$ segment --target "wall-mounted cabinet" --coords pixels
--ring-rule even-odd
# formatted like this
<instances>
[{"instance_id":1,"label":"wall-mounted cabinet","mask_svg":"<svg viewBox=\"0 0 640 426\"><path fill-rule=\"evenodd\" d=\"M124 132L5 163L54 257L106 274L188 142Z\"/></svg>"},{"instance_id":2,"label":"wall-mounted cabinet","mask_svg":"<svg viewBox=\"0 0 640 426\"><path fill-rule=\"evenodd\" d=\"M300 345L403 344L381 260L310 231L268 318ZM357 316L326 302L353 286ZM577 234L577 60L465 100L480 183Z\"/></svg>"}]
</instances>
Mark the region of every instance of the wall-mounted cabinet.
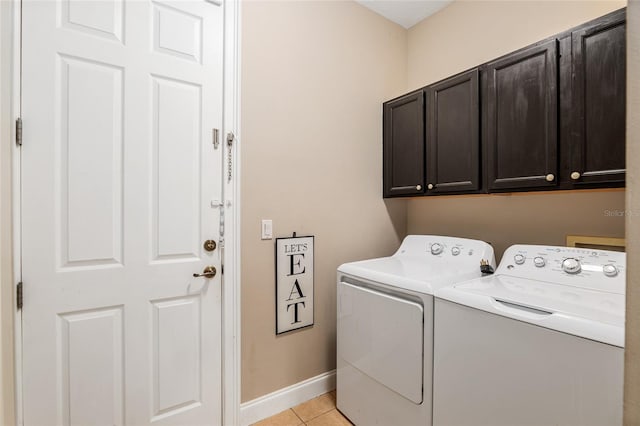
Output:
<instances>
[{"instance_id":1,"label":"wall-mounted cabinet","mask_svg":"<svg viewBox=\"0 0 640 426\"><path fill-rule=\"evenodd\" d=\"M480 175L479 78L478 70L474 69L430 86L426 90L426 165L427 194L440 194L478 191L481 187Z\"/></svg>"},{"instance_id":2,"label":"wall-mounted cabinet","mask_svg":"<svg viewBox=\"0 0 640 426\"><path fill-rule=\"evenodd\" d=\"M623 10L581 27L571 33L571 78L570 92L562 95L567 96L566 110L562 112L561 117L566 117L569 122L571 134L567 136L568 160L565 164L564 175L573 187L587 186L593 184L623 184L625 179L625 132L626 92L626 41L625 14Z\"/></svg>"},{"instance_id":3,"label":"wall-mounted cabinet","mask_svg":"<svg viewBox=\"0 0 640 426\"><path fill-rule=\"evenodd\" d=\"M425 150L424 143L424 95L422 89L385 103L383 107L383 147L384 163L383 167L384 197L415 195L423 193L424 183L424 154Z\"/></svg>"},{"instance_id":4,"label":"wall-mounted cabinet","mask_svg":"<svg viewBox=\"0 0 640 426\"><path fill-rule=\"evenodd\" d=\"M489 191L514 190L557 185L558 154L557 111L557 44L556 39L527 48L486 65L483 70L483 93L484 101L483 116L484 140L486 148L487 179Z\"/></svg>"},{"instance_id":5,"label":"wall-mounted cabinet","mask_svg":"<svg viewBox=\"0 0 640 426\"><path fill-rule=\"evenodd\" d=\"M490 192L505 192L623 186L625 177L625 36L625 10L623 9L570 30L384 104L384 197Z\"/></svg>"}]
</instances>

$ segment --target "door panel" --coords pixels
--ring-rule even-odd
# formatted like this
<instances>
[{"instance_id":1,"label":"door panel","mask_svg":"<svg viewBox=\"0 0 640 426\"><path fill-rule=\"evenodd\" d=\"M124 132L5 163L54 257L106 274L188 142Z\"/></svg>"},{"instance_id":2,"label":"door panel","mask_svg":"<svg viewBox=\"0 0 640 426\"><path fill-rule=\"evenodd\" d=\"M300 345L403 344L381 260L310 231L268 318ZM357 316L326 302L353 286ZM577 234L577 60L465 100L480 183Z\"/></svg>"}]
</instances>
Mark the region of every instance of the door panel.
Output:
<instances>
[{"instance_id":1,"label":"door panel","mask_svg":"<svg viewBox=\"0 0 640 426\"><path fill-rule=\"evenodd\" d=\"M625 12L620 11L587 27L572 32L573 78L571 89L572 109L566 113L571 119L572 136L571 140L570 167L566 172L572 183L577 186L596 183L624 183L625 177L626 48Z\"/></svg>"},{"instance_id":2,"label":"door panel","mask_svg":"<svg viewBox=\"0 0 640 426\"><path fill-rule=\"evenodd\" d=\"M154 419L180 409L201 404L200 380L202 373L200 368L202 360L200 356L201 338L200 307L201 301L199 296L191 296L153 302L154 315L153 319L154 339L153 346L156 350L153 369L154 393Z\"/></svg>"},{"instance_id":3,"label":"door panel","mask_svg":"<svg viewBox=\"0 0 640 426\"><path fill-rule=\"evenodd\" d=\"M200 166L199 161L201 140L200 135L202 111L200 107L201 87L191 84L154 76L153 81L153 190L154 248L155 260L183 258L197 258L199 254L199 242L200 234L199 211L202 200L200 198Z\"/></svg>"},{"instance_id":4,"label":"door panel","mask_svg":"<svg viewBox=\"0 0 640 426\"><path fill-rule=\"evenodd\" d=\"M124 385L125 381L123 359L123 306L61 314L58 318L60 358L58 371L61 379L62 414L63 424L87 425L105 423L120 425L124 424ZM87 400L87 395L92 395L91 400Z\"/></svg>"},{"instance_id":5,"label":"door panel","mask_svg":"<svg viewBox=\"0 0 640 426\"><path fill-rule=\"evenodd\" d=\"M517 52L487 65L485 75L485 107L483 111L485 139L487 143L487 167L488 185L490 190L501 190L557 186L557 41L553 40Z\"/></svg>"},{"instance_id":6,"label":"door panel","mask_svg":"<svg viewBox=\"0 0 640 426\"><path fill-rule=\"evenodd\" d=\"M421 304L373 290L342 282L338 282L339 307L338 312L338 344L340 348L339 357L369 377L416 404L423 403L423 387L422 374L424 345L423 344L424 309Z\"/></svg>"},{"instance_id":7,"label":"door panel","mask_svg":"<svg viewBox=\"0 0 640 426\"><path fill-rule=\"evenodd\" d=\"M384 196L389 197L400 195L418 195L424 193L424 97L422 89L395 100L385 103L383 107L383 118L384 128L383 132L384 190Z\"/></svg>"},{"instance_id":8,"label":"door panel","mask_svg":"<svg viewBox=\"0 0 640 426\"><path fill-rule=\"evenodd\" d=\"M192 277L210 264L220 271L220 251L207 252L202 245L206 239L219 240L219 211L210 202L221 197L221 150L214 150L210 137L213 128L222 128L222 7L208 1L60 1L23 1L23 47L22 250L24 292L23 323L23 403L25 425L61 424L78 425L109 424L219 424L221 420L221 308L220 273L213 278Z\"/></svg>"},{"instance_id":9,"label":"door panel","mask_svg":"<svg viewBox=\"0 0 640 426\"><path fill-rule=\"evenodd\" d=\"M480 160L479 93L478 70L475 69L433 85L427 89L427 115L426 120L428 132L426 145L427 183L427 194L474 191L480 188Z\"/></svg>"},{"instance_id":10,"label":"door panel","mask_svg":"<svg viewBox=\"0 0 640 426\"><path fill-rule=\"evenodd\" d=\"M121 265L123 257L122 219L123 173L122 164L123 142L123 68L63 55L59 55L57 61L60 78L59 83L60 95L56 125L60 130L60 156L55 159L60 162L56 166L59 172L59 184L55 194L60 201L58 215L60 219L60 267L65 268L77 266Z\"/></svg>"}]
</instances>

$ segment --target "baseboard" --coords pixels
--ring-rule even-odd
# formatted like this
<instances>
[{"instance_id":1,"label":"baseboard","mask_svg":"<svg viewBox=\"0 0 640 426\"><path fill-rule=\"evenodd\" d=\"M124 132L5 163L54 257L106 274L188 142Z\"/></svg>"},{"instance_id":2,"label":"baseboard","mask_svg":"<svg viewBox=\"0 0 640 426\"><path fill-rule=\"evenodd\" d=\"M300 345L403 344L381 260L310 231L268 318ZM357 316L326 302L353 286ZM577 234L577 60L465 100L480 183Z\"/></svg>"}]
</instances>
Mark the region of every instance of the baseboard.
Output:
<instances>
[{"instance_id":1,"label":"baseboard","mask_svg":"<svg viewBox=\"0 0 640 426\"><path fill-rule=\"evenodd\" d=\"M315 397L331 391L335 389L336 381L336 372L333 370L311 378L255 399L241 404L240 409L240 416L241 426L247 426L254 423L288 409Z\"/></svg>"}]
</instances>

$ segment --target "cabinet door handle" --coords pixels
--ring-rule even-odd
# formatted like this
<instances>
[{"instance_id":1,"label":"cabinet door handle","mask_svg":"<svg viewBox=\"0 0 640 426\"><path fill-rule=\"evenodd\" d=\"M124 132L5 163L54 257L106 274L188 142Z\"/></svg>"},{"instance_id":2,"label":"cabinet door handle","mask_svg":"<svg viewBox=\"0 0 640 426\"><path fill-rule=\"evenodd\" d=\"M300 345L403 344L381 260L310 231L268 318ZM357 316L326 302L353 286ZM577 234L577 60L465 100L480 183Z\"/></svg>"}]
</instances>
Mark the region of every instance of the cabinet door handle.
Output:
<instances>
[{"instance_id":1,"label":"cabinet door handle","mask_svg":"<svg viewBox=\"0 0 640 426\"><path fill-rule=\"evenodd\" d=\"M434 188L434 185L430 183L431 184L428 184L427 188L430 190Z\"/></svg>"},{"instance_id":2,"label":"cabinet door handle","mask_svg":"<svg viewBox=\"0 0 640 426\"><path fill-rule=\"evenodd\" d=\"M572 180L576 180L580 179L582 173L575 171L573 172L572 172L570 176Z\"/></svg>"},{"instance_id":3,"label":"cabinet door handle","mask_svg":"<svg viewBox=\"0 0 640 426\"><path fill-rule=\"evenodd\" d=\"M416 185L415 189L419 191L423 188L422 187L421 185Z\"/></svg>"},{"instance_id":4,"label":"cabinet door handle","mask_svg":"<svg viewBox=\"0 0 640 426\"><path fill-rule=\"evenodd\" d=\"M555 176L552 174L547 174L545 178L547 180L545 181L551 182L555 180Z\"/></svg>"}]
</instances>

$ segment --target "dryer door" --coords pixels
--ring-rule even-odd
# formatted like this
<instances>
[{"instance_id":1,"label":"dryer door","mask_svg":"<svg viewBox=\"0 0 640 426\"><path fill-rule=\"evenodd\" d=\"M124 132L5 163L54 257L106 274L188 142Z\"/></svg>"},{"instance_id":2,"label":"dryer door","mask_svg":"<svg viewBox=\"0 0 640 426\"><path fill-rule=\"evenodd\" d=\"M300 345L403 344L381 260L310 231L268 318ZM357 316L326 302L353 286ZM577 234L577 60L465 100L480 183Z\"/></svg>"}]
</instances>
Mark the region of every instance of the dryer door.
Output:
<instances>
[{"instance_id":1,"label":"dryer door","mask_svg":"<svg viewBox=\"0 0 640 426\"><path fill-rule=\"evenodd\" d=\"M355 285L338 282L338 321L337 334L338 356L368 376L413 402L419 405L423 400L423 326L424 310L421 304Z\"/></svg>"}]
</instances>

